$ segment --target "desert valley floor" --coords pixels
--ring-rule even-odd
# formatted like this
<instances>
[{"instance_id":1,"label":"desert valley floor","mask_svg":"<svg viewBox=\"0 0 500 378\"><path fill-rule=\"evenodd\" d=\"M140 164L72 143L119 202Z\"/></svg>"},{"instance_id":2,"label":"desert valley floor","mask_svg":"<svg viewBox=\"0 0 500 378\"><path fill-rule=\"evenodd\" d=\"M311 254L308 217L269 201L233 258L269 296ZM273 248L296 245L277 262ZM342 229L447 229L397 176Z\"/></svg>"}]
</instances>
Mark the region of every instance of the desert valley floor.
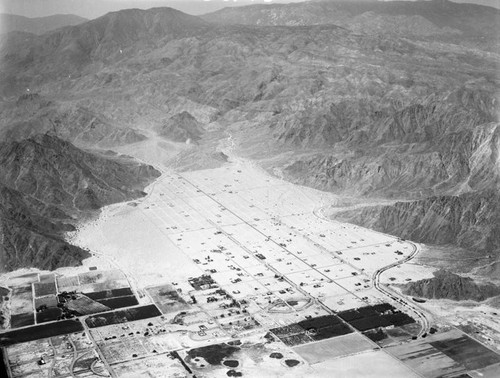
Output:
<instances>
[{"instance_id":1,"label":"desert valley floor","mask_svg":"<svg viewBox=\"0 0 500 378\"><path fill-rule=\"evenodd\" d=\"M1 336L12 376L108 376L119 377L160 376L335 377L497 377L500 373L500 355L494 352L496 343L473 339L437 311L430 312L423 304L398 292L397 284L432 276L432 270L411 261L422 251L420 245L356 226L329 220L322 210L338 201L335 195L295 185L271 176L252 162L235 156L230 138L222 142L220 150L230 158L219 168L179 172L141 156L143 160L161 170L162 176L146 189L147 196L142 199L105 207L98 218L83 225L70 237L74 243L89 250L93 254L81 267L60 269L54 273L26 271L5 275L4 284L14 288L12 310L19 328ZM50 308L61 293L86 293L73 296L73 306L80 307L95 299L95 308L77 321L64 319L56 332L41 327L53 325L36 311L42 303ZM26 339L26 343L9 345L12 339L22 337L23 327L40 323L38 340ZM498 326L491 313L489 323L493 330ZM106 305L107 312L98 314L100 305Z\"/></svg>"}]
</instances>

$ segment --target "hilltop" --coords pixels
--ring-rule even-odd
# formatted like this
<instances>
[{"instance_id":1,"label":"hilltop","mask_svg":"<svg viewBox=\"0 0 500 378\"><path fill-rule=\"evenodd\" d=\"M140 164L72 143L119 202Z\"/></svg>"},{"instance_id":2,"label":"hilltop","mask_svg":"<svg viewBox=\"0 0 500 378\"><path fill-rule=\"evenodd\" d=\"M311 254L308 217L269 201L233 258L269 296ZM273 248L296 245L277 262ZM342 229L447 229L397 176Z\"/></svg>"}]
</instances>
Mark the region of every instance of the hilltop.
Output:
<instances>
[{"instance_id":1,"label":"hilltop","mask_svg":"<svg viewBox=\"0 0 500 378\"><path fill-rule=\"evenodd\" d=\"M440 270L434 273L434 277L430 279L425 279L418 281L409 283L405 285L403 292L408 295L433 299L449 299L457 301L467 300L482 301L486 299L500 294L500 287L491 284L485 285L478 285L470 278L460 276L445 270Z\"/></svg>"}]
</instances>

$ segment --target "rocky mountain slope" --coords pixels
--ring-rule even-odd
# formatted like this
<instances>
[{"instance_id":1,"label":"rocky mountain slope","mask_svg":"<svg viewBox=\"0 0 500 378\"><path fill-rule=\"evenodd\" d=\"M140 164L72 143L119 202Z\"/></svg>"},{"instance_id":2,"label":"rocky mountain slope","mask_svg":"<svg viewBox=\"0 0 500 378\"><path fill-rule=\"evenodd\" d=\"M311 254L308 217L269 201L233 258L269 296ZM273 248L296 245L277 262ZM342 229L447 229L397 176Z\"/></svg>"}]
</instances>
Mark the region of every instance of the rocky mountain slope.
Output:
<instances>
[{"instance_id":1,"label":"rocky mountain slope","mask_svg":"<svg viewBox=\"0 0 500 378\"><path fill-rule=\"evenodd\" d=\"M25 32L40 35L53 30L66 26L71 26L80 24L88 20L86 18L70 14L61 14L44 17L30 18L14 14L0 13L0 34L15 31Z\"/></svg>"},{"instance_id":2,"label":"rocky mountain slope","mask_svg":"<svg viewBox=\"0 0 500 378\"><path fill-rule=\"evenodd\" d=\"M0 40L0 135L7 140L20 140L43 129L81 146L114 146L138 140L165 127L168 135L182 142L199 137L200 150L205 139L215 146L217 137L232 135L239 154L255 159L270 169L279 168L285 178L298 183L351 195L384 197L425 201L430 196L440 197L452 207L455 196L468 196L466 202L479 200L487 191L498 188L499 93L498 70L500 57L492 47L498 42L494 32L498 11L489 8L442 2L360 2L310 3L286 5L283 9L303 9L293 14L306 17L308 8L311 19L297 26L284 25L249 25L218 23L214 16L194 17L168 8L116 12L77 26L64 28L39 36L23 33L9 33ZM331 24L336 18L376 20L382 32L373 33ZM490 238L491 229L476 227L482 241ZM241 8L230 12L242 12L252 18L252 13ZM313 17L332 15L328 22ZM463 232L455 230L450 235L458 237ZM261 9L277 9L274 4Z\"/></svg>"},{"instance_id":3,"label":"rocky mountain slope","mask_svg":"<svg viewBox=\"0 0 500 378\"><path fill-rule=\"evenodd\" d=\"M336 214L337 218L361 225L418 242L441 244L455 244L472 251L476 251L484 255L500 255L500 196L498 188L468 193L457 196L435 196L416 201L397 202L393 205L367 207Z\"/></svg>"},{"instance_id":4,"label":"rocky mountain slope","mask_svg":"<svg viewBox=\"0 0 500 378\"><path fill-rule=\"evenodd\" d=\"M490 297L500 295L500 287L491 284L483 285L476 284L471 278L462 277L445 270L440 270L434 273L434 277L430 279L425 279L409 283L404 286L403 291L407 295L432 299L449 299L457 301L466 300L482 301Z\"/></svg>"},{"instance_id":5,"label":"rocky mountain slope","mask_svg":"<svg viewBox=\"0 0 500 378\"><path fill-rule=\"evenodd\" d=\"M100 156L83 151L58 138L44 134L31 139L18 142L5 143L0 146L0 180L4 185L19 191L45 203L57 206L61 209L71 213L97 209L108 204L139 197L143 195L142 189L153 178L160 174L150 166L140 165L131 161L127 163L116 158Z\"/></svg>"},{"instance_id":6,"label":"rocky mountain slope","mask_svg":"<svg viewBox=\"0 0 500 378\"><path fill-rule=\"evenodd\" d=\"M25 93L18 98L7 101L0 105L0 140L22 140L38 134L49 132L78 146L85 146L106 148L125 144L138 142L147 139L140 130L118 124L112 120L82 105L69 101L52 99L48 96L43 96L37 93Z\"/></svg>"},{"instance_id":7,"label":"rocky mountain slope","mask_svg":"<svg viewBox=\"0 0 500 378\"><path fill-rule=\"evenodd\" d=\"M65 242L63 236L64 232L75 229L73 224L83 217L105 205L143 196L142 189L160 174L155 169L115 156L101 156L80 150L69 143L58 138L45 134L24 141L0 144L0 232L2 239L1 261L3 270L11 270L22 267L33 266L44 269L53 269L57 267L75 264L88 255L84 251Z\"/></svg>"},{"instance_id":8,"label":"rocky mountain slope","mask_svg":"<svg viewBox=\"0 0 500 378\"><path fill-rule=\"evenodd\" d=\"M186 141L197 142L200 138L204 131L199 122L186 110L167 119L164 124L161 125L158 130L158 134L168 139L178 142L188 142Z\"/></svg>"},{"instance_id":9,"label":"rocky mountain slope","mask_svg":"<svg viewBox=\"0 0 500 378\"><path fill-rule=\"evenodd\" d=\"M456 113L439 114L438 104L435 109L420 118L420 109L414 107L392 115L382 121L386 124L390 123L386 129L375 121L372 125L379 130L362 130L358 139L355 131L347 129L344 138L355 138L343 144L351 147L351 154L320 153L291 162L284 169L285 176L296 182L340 193L349 191L359 195L414 198L440 194L457 194L474 190L480 190L500 187L500 164L498 157L500 126L497 122L486 122L469 119L476 116L465 108L457 109ZM329 138L337 135L335 130L328 133ZM301 137L302 144L309 139ZM420 108L424 112L429 109Z\"/></svg>"},{"instance_id":10,"label":"rocky mountain slope","mask_svg":"<svg viewBox=\"0 0 500 378\"><path fill-rule=\"evenodd\" d=\"M0 271L9 271L25 267L35 267L52 270L64 266L72 266L80 264L83 259L90 256L87 252L66 242L63 237L64 232L74 230L73 226L69 223L73 220L54 206L47 205L8 187L1 185L0 190ZM62 220L51 220L53 216Z\"/></svg>"}]
</instances>

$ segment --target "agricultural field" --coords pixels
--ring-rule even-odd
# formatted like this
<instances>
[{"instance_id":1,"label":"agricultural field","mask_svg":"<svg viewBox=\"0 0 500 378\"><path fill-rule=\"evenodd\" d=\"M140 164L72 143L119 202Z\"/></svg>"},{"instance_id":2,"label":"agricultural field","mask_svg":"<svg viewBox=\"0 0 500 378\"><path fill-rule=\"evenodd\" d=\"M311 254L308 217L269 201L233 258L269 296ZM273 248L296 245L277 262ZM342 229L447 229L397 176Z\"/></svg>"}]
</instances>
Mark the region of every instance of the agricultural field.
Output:
<instances>
[{"instance_id":1,"label":"agricultural field","mask_svg":"<svg viewBox=\"0 0 500 378\"><path fill-rule=\"evenodd\" d=\"M49 307L45 309L37 312L36 315L36 323L39 324L52 321L59 320L60 320L63 314L63 313L62 309L55 307Z\"/></svg>"},{"instance_id":2,"label":"agricultural field","mask_svg":"<svg viewBox=\"0 0 500 378\"><path fill-rule=\"evenodd\" d=\"M34 283L33 285L35 296L36 297L41 297L49 295L55 295L57 292L55 281L53 282L42 282Z\"/></svg>"},{"instance_id":3,"label":"agricultural field","mask_svg":"<svg viewBox=\"0 0 500 378\"><path fill-rule=\"evenodd\" d=\"M416 321L405 313L395 308L388 303L378 304L378 305L362 307L361 308L349 310L340 313L337 315L359 331L365 331L379 328L404 326L405 325L414 323Z\"/></svg>"},{"instance_id":4,"label":"agricultural field","mask_svg":"<svg viewBox=\"0 0 500 378\"><path fill-rule=\"evenodd\" d=\"M301 321L297 323L269 330L271 332L287 345L294 346L339 336L353 332L341 319L334 315L327 315Z\"/></svg>"},{"instance_id":5,"label":"agricultural field","mask_svg":"<svg viewBox=\"0 0 500 378\"><path fill-rule=\"evenodd\" d=\"M10 317L10 328L16 328L49 322L77 316L92 314L127 307L138 305L138 301L131 289L124 274L117 270L111 271L92 271L73 276L68 276L52 273L48 274L36 273L9 277L8 284L12 291L8 301Z\"/></svg>"},{"instance_id":6,"label":"agricultural field","mask_svg":"<svg viewBox=\"0 0 500 378\"><path fill-rule=\"evenodd\" d=\"M13 288L11 293L10 300L11 328L15 328L34 324L35 320L34 316L33 299L33 290L31 285L24 285L22 286L18 286Z\"/></svg>"},{"instance_id":7,"label":"agricultural field","mask_svg":"<svg viewBox=\"0 0 500 378\"><path fill-rule=\"evenodd\" d=\"M387 377L416 378L421 376L405 365L400 363L391 356L382 350L367 351L338 358L330 359L317 363L313 367L317 377L330 377L333 371L336 376L354 378L371 377L375 378L382 377Z\"/></svg>"},{"instance_id":8,"label":"agricultural field","mask_svg":"<svg viewBox=\"0 0 500 378\"><path fill-rule=\"evenodd\" d=\"M73 313L80 315L88 315L102 312L106 312L111 310L111 308L104 305L91 299L85 295L81 294L76 294L75 297L77 298L66 301L66 308Z\"/></svg>"},{"instance_id":9,"label":"agricultural field","mask_svg":"<svg viewBox=\"0 0 500 378\"><path fill-rule=\"evenodd\" d=\"M161 313L155 305L145 305L122 310L118 310L114 311L91 316L85 319L86 324L91 328L100 327L115 324L124 323L132 321L145 319L154 317L162 315Z\"/></svg>"},{"instance_id":10,"label":"agricultural field","mask_svg":"<svg viewBox=\"0 0 500 378\"><path fill-rule=\"evenodd\" d=\"M395 346L388 347L387 351L402 361L416 371L425 377L431 378L445 376L455 376L470 371L480 372L481 370L490 371L485 377L496 377L500 371L500 356L476 341L457 330L453 330L436 334L420 340Z\"/></svg>"},{"instance_id":11,"label":"agricultural field","mask_svg":"<svg viewBox=\"0 0 500 378\"><path fill-rule=\"evenodd\" d=\"M62 321L38 325L10 331L0 334L0 346L6 346L14 344L37 340L65 334L83 331L83 327L79 320L64 320Z\"/></svg>"}]
</instances>

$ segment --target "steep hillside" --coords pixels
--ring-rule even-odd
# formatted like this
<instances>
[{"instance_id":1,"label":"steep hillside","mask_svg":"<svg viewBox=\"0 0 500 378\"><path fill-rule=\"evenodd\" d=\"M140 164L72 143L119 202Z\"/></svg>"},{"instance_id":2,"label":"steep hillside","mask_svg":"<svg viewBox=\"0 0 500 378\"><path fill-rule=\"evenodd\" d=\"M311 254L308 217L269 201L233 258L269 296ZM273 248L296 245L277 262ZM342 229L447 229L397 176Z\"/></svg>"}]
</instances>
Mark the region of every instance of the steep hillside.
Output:
<instances>
[{"instance_id":1,"label":"steep hillside","mask_svg":"<svg viewBox=\"0 0 500 378\"><path fill-rule=\"evenodd\" d=\"M83 217L105 205L143 196L142 189L160 174L153 168L115 157L98 156L78 149L69 143L49 135L40 135L31 139L0 144L0 232L2 239L0 260L2 270L11 270L23 267L37 267L43 269L54 269L61 266L74 265L89 254L64 241L64 233L74 229L73 224Z\"/></svg>"},{"instance_id":2,"label":"steep hillside","mask_svg":"<svg viewBox=\"0 0 500 378\"><path fill-rule=\"evenodd\" d=\"M203 129L198 121L187 111L183 111L182 113L178 113L167 120L159 127L158 131L159 135L171 140L178 142L186 142L188 141L197 142L203 133Z\"/></svg>"},{"instance_id":3,"label":"steep hillside","mask_svg":"<svg viewBox=\"0 0 500 378\"><path fill-rule=\"evenodd\" d=\"M80 264L83 259L91 256L87 252L64 241L63 233L75 229L68 223L73 220L54 206L45 204L8 187L0 186L0 235L2 242L0 246L0 271L9 271L25 267L35 267L52 270L64 266L72 266ZM50 220L59 218L63 220Z\"/></svg>"},{"instance_id":4,"label":"steep hillside","mask_svg":"<svg viewBox=\"0 0 500 378\"><path fill-rule=\"evenodd\" d=\"M26 93L16 98L0 104L0 140L22 140L38 134L49 132L78 146L100 147L104 148L136 142L147 139L141 131L118 123L84 106L64 99L55 99L51 96L45 96L38 93Z\"/></svg>"},{"instance_id":5,"label":"steep hillside","mask_svg":"<svg viewBox=\"0 0 500 378\"><path fill-rule=\"evenodd\" d=\"M85 152L58 138L45 134L23 141L0 144L0 181L5 185L45 203L54 205L71 212L97 209L108 204L142 196L142 188L154 178L160 174L150 166L145 166L130 162L126 163L118 160Z\"/></svg>"},{"instance_id":6,"label":"steep hillside","mask_svg":"<svg viewBox=\"0 0 500 378\"><path fill-rule=\"evenodd\" d=\"M500 164L498 157L500 127L498 123L478 123L468 120L469 112L459 119L442 120L418 125L414 113L405 119L396 119L393 126L373 132L361 131L362 136L357 138L354 131L345 130L345 138L352 139L343 145L351 146L351 153L320 153L307 158L295 159L283 168L284 176L295 182L331 191L356 193L361 195L414 198L439 194L456 194L473 190L480 190L500 187ZM461 121L465 122L464 127L460 129ZM339 135L330 131L329 136ZM312 133L317 139L319 134ZM454 114L460 116L461 112Z\"/></svg>"},{"instance_id":7,"label":"steep hillside","mask_svg":"<svg viewBox=\"0 0 500 378\"><path fill-rule=\"evenodd\" d=\"M378 206L362 208L347 212L336 214L336 218L357 224L414 241L433 244L455 244L472 251L477 251L495 257L500 256L500 195L497 187L496 189L469 193L458 196L441 196L431 197L418 201L398 202L390 206Z\"/></svg>"},{"instance_id":8,"label":"steep hillside","mask_svg":"<svg viewBox=\"0 0 500 378\"><path fill-rule=\"evenodd\" d=\"M67 26L77 25L87 21L85 18L70 14L62 14L49 16L45 17L31 18L26 17L13 14L0 13L0 34L15 31L25 32L40 35L55 29Z\"/></svg>"},{"instance_id":9,"label":"steep hillside","mask_svg":"<svg viewBox=\"0 0 500 378\"><path fill-rule=\"evenodd\" d=\"M409 283L403 288L403 292L408 295L432 299L449 299L457 301L466 300L482 301L490 297L500 295L500 287L491 284L485 285L478 285L470 278L462 277L445 270L440 270L434 273L434 277L430 279L425 279L418 281Z\"/></svg>"}]
</instances>

